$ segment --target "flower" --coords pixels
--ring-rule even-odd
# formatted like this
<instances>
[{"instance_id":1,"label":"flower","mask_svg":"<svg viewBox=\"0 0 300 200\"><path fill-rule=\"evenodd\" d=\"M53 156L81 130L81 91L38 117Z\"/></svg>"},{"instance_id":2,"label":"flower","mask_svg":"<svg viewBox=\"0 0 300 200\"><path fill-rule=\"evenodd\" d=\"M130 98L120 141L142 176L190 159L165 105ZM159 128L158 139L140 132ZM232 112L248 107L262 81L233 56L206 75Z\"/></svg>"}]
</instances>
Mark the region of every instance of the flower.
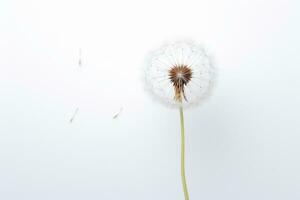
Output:
<instances>
[{"instance_id":1,"label":"flower","mask_svg":"<svg viewBox=\"0 0 300 200\"><path fill-rule=\"evenodd\" d=\"M161 99L164 103L178 107L179 106L187 107L200 102L207 97L211 90L214 82L214 69L211 62L211 58L207 54L203 47L193 42L176 42L165 45L154 51L150 55L147 60L146 69L146 82L148 87L153 94Z\"/></svg>"}]
</instances>

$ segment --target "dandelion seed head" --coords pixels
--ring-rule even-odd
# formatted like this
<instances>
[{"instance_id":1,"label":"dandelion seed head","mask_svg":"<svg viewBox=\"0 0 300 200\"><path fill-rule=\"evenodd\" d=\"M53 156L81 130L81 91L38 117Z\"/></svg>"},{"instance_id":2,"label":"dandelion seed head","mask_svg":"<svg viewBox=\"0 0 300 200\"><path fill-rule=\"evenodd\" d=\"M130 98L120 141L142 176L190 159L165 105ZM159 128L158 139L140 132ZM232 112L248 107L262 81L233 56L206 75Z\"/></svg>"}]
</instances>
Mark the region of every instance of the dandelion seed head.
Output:
<instances>
[{"instance_id":1,"label":"dandelion seed head","mask_svg":"<svg viewBox=\"0 0 300 200\"><path fill-rule=\"evenodd\" d=\"M207 54L203 47L193 42L175 42L173 43L164 45L150 54L147 60L145 73L146 83L150 91L163 102L168 105L174 106L176 107L180 105L186 107L200 103L210 94L214 81L214 76L215 72L211 62L211 58Z\"/></svg>"}]
</instances>

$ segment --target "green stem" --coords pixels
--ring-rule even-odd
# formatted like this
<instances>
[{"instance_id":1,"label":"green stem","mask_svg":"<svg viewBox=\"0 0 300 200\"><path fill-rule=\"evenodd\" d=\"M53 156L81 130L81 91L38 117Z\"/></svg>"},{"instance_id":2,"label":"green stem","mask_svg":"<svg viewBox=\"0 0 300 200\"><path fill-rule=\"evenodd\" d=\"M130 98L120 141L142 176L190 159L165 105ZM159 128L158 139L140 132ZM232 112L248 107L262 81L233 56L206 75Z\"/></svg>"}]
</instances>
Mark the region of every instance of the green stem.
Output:
<instances>
[{"instance_id":1,"label":"green stem","mask_svg":"<svg viewBox=\"0 0 300 200\"><path fill-rule=\"evenodd\" d=\"M189 200L189 196L188 191L186 180L185 173L185 136L184 121L183 108L184 107L180 106L180 115L181 133L181 177L182 183L184 194L185 200Z\"/></svg>"}]
</instances>

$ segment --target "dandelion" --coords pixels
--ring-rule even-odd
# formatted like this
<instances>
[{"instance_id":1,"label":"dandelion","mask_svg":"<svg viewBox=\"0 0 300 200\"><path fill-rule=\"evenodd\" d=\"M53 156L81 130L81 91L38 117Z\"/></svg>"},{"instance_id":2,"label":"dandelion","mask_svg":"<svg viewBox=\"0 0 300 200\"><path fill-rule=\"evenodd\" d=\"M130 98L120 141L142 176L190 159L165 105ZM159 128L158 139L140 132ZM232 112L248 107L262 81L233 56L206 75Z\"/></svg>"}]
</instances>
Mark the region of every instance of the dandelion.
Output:
<instances>
[{"instance_id":1,"label":"dandelion","mask_svg":"<svg viewBox=\"0 0 300 200\"><path fill-rule=\"evenodd\" d=\"M192 42L177 42L165 45L152 53L147 60L146 77L147 86L154 95L167 105L174 107L179 108L181 132L181 178L185 200L189 200L189 196L185 174L185 134L183 109L192 105L197 104L205 99L210 92L214 81L214 71L211 62L211 60L202 46Z\"/></svg>"}]
</instances>

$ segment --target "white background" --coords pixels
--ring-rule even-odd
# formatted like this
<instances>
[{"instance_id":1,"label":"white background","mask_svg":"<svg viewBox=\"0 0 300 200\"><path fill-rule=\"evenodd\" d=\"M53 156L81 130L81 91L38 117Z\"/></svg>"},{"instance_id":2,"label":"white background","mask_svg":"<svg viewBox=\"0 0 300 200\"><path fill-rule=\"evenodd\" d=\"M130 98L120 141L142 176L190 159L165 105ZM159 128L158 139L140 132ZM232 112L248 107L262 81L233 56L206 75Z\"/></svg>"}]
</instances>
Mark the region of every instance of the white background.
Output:
<instances>
[{"instance_id":1,"label":"white background","mask_svg":"<svg viewBox=\"0 0 300 200\"><path fill-rule=\"evenodd\" d=\"M187 176L191 200L254 200L300 200L300 133L299 129L300 109L299 103L300 97L300 27L300 2L296 0L211 0L201 1L153 0L149 1L133 0L90 1L58 0L1 0L0 6L0 199L7 200L183 200L180 178L179 163L179 111L167 108L155 101L145 92L142 77L144 59L148 52L162 43L179 39L191 39L204 44L214 56L219 69L218 83L213 96L201 106L186 111L187 152ZM82 48L82 67L78 67L78 48ZM68 122L77 106L79 111L73 123ZM125 108L117 120L112 117L121 107Z\"/></svg>"}]
</instances>

